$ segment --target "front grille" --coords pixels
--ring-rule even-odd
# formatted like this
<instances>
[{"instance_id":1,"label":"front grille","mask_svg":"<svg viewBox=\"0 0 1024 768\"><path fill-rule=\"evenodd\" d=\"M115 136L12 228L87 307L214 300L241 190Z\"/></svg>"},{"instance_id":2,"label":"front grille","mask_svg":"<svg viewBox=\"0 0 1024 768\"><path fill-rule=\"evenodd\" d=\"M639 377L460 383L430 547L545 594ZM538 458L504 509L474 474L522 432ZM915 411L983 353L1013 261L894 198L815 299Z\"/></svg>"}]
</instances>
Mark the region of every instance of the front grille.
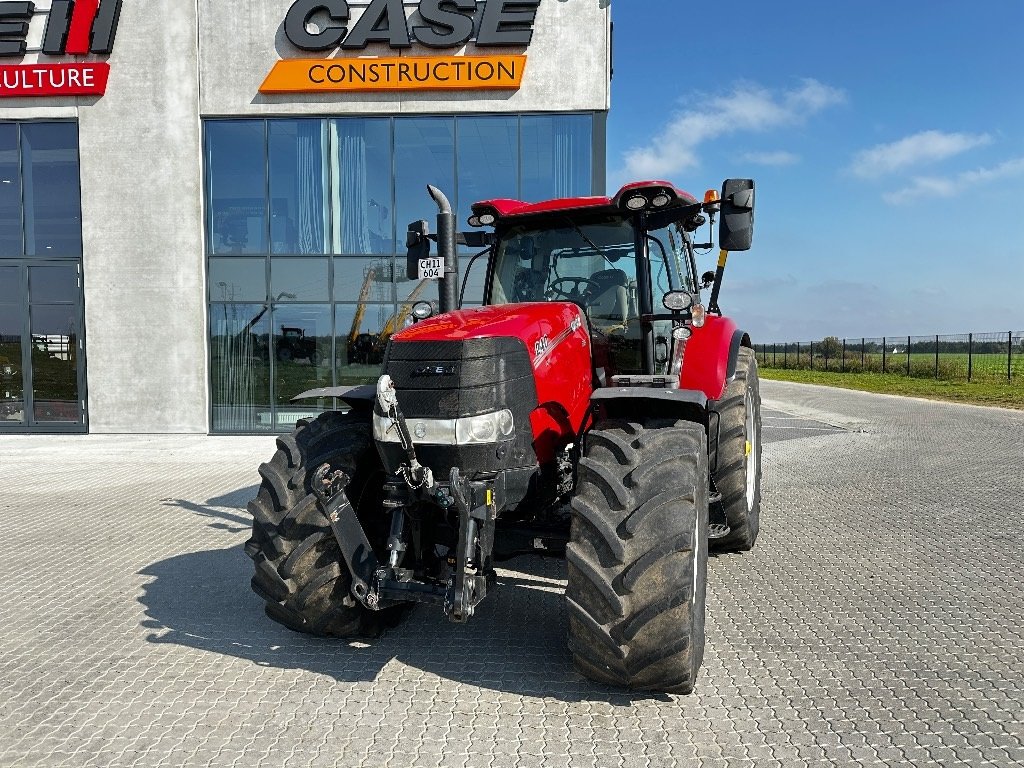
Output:
<instances>
[{"instance_id":1,"label":"front grille","mask_svg":"<svg viewBox=\"0 0 1024 768\"><path fill-rule=\"evenodd\" d=\"M456 418L481 414L509 408L519 424L520 416L516 406L525 407L524 418L538 405L532 368L525 344L516 337L492 337L461 341L389 342L382 370L391 377L397 390L400 407L407 418Z\"/></svg>"},{"instance_id":2,"label":"front grille","mask_svg":"<svg viewBox=\"0 0 1024 768\"><path fill-rule=\"evenodd\" d=\"M512 438L495 444L455 446L416 446L420 461L431 468L439 479L446 478L454 465L466 474L490 473L510 468L536 465L530 415L538 404L533 372L526 346L520 339L512 337L491 337L459 341L389 342L382 370L393 379L402 412L411 426L419 418L460 418L508 409L512 412L515 426ZM394 446L386 445L381 449L396 461L402 461Z\"/></svg>"}]
</instances>

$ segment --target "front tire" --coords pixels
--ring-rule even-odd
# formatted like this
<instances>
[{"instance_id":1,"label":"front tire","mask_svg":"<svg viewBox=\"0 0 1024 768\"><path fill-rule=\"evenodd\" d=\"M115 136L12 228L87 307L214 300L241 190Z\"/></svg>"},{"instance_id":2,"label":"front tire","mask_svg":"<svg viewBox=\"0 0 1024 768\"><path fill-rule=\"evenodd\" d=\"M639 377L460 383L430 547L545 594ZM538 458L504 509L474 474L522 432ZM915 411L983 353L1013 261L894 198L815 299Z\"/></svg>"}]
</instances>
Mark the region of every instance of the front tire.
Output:
<instances>
[{"instance_id":1,"label":"front tire","mask_svg":"<svg viewBox=\"0 0 1024 768\"><path fill-rule=\"evenodd\" d=\"M731 533L713 542L717 550L748 551L752 549L758 537L761 494L761 424L759 382L756 358L752 349L744 347L739 350L735 379L728 384L722 399L718 403L720 418L718 453L715 483L721 495Z\"/></svg>"},{"instance_id":2,"label":"front tire","mask_svg":"<svg viewBox=\"0 0 1024 768\"><path fill-rule=\"evenodd\" d=\"M577 670L595 681L635 689L685 694L691 692L703 657L707 559L708 510L708 465L705 430L701 424L651 419L645 422L608 421L597 426L587 434L572 509L571 541L567 549L568 573L569 645Z\"/></svg>"},{"instance_id":3,"label":"front tire","mask_svg":"<svg viewBox=\"0 0 1024 768\"><path fill-rule=\"evenodd\" d=\"M266 602L266 615L291 629L310 634L344 637L375 636L400 617L401 607L375 612L364 607L351 594L351 576L328 521L322 511L311 483L314 474L324 463L341 470L352 479L344 491L376 550L387 537L379 502L383 471L377 456L369 420L355 414L328 412L311 421L301 420L292 434L278 439L277 453L258 469L263 479L256 498L247 505L253 517L253 535L244 548L256 565L251 587Z\"/></svg>"}]
</instances>

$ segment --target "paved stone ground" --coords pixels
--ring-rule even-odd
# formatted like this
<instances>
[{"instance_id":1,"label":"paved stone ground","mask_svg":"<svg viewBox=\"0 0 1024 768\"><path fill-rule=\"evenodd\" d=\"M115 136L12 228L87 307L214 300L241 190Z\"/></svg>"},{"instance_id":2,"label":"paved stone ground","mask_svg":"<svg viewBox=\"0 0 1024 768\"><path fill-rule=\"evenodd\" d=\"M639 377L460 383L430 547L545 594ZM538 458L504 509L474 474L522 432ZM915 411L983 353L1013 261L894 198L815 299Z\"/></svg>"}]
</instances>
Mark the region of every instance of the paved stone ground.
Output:
<instances>
[{"instance_id":1,"label":"paved stone ground","mask_svg":"<svg viewBox=\"0 0 1024 768\"><path fill-rule=\"evenodd\" d=\"M437 611L419 607L410 621L370 645L319 640L291 633L266 619L248 584L250 565L241 548L250 525L243 504L255 492L255 467L273 448L267 438L0 437L0 765L7 766L509 766L1024 765L1024 620L1023 616L1024 414L765 382L766 470L762 536L754 553L714 558L710 565L706 657L696 693L688 697L636 696L589 683L571 670L564 643L563 564L530 559L501 574L501 587L468 626L448 625Z\"/></svg>"}]
</instances>

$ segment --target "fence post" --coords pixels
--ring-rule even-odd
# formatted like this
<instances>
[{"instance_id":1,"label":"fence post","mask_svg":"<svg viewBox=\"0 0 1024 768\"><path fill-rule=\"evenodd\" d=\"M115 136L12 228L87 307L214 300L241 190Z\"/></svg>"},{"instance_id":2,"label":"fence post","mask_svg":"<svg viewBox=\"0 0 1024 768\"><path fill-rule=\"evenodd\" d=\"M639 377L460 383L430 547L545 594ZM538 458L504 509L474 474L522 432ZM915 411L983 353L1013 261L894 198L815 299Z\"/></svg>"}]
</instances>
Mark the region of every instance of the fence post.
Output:
<instances>
[{"instance_id":1,"label":"fence post","mask_svg":"<svg viewBox=\"0 0 1024 768\"><path fill-rule=\"evenodd\" d=\"M935 340L935 365L934 363L935 379L938 380L939 378L939 337L940 336L936 335Z\"/></svg>"},{"instance_id":2,"label":"fence post","mask_svg":"<svg viewBox=\"0 0 1024 768\"><path fill-rule=\"evenodd\" d=\"M866 372L865 369L866 362L865 351L866 341L864 337L862 337L862 342L861 346L862 350L862 368L861 373Z\"/></svg>"},{"instance_id":3,"label":"fence post","mask_svg":"<svg viewBox=\"0 0 1024 768\"><path fill-rule=\"evenodd\" d=\"M800 368L800 343L796 341L796 363L795 367L798 371Z\"/></svg>"},{"instance_id":4,"label":"fence post","mask_svg":"<svg viewBox=\"0 0 1024 768\"><path fill-rule=\"evenodd\" d=\"M773 343L773 367L776 367L777 363L777 343Z\"/></svg>"},{"instance_id":5,"label":"fence post","mask_svg":"<svg viewBox=\"0 0 1024 768\"><path fill-rule=\"evenodd\" d=\"M911 345L911 336L908 335L907 340L907 373L908 379L911 375L911 353L910 349Z\"/></svg>"},{"instance_id":6,"label":"fence post","mask_svg":"<svg viewBox=\"0 0 1024 768\"><path fill-rule=\"evenodd\" d=\"M882 372L885 373L886 371L886 366L887 338L883 336L882 351Z\"/></svg>"},{"instance_id":7,"label":"fence post","mask_svg":"<svg viewBox=\"0 0 1024 768\"><path fill-rule=\"evenodd\" d=\"M968 382L972 381L973 367L973 333L969 333L969 337L968 344L969 342L968 355Z\"/></svg>"},{"instance_id":8,"label":"fence post","mask_svg":"<svg viewBox=\"0 0 1024 768\"><path fill-rule=\"evenodd\" d=\"M1008 364L1007 371L1008 383L1012 383L1012 330L1008 334Z\"/></svg>"},{"instance_id":9,"label":"fence post","mask_svg":"<svg viewBox=\"0 0 1024 768\"><path fill-rule=\"evenodd\" d=\"M814 370L814 366L813 355L814 353L813 342L809 342L809 362L810 370Z\"/></svg>"},{"instance_id":10,"label":"fence post","mask_svg":"<svg viewBox=\"0 0 1024 768\"><path fill-rule=\"evenodd\" d=\"M844 338L843 340L842 353L841 372L845 373L846 344L846 339Z\"/></svg>"},{"instance_id":11,"label":"fence post","mask_svg":"<svg viewBox=\"0 0 1024 768\"><path fill-rule=\"evenodd\" d=\"M788 342L784 344L784 369L788 369Z\"/></svg>"}]
</instances>

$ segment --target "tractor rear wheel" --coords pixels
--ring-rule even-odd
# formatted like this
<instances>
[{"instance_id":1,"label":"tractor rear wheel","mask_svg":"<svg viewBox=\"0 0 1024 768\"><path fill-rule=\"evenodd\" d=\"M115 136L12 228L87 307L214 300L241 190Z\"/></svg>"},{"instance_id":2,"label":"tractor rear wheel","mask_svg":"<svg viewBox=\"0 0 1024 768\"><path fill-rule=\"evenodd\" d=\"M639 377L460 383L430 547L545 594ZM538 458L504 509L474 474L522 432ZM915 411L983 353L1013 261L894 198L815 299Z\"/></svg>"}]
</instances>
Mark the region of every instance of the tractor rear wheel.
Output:
<instances>
[{"instance_id":1,"label":"tractor rear wheel","mask_svg":"<svg viewBox=\"0 0 1024 768\"><path fill-rule=\"evenodd\" d=\"M572 507L571 541L567 549L568 571L569 647L578 670L595 681L629 688L685 694L691 692L703 657L708 533L708 463L705 431L702 425L670 420L650 420L643 422L609 421L599 424L586 435Z\"/></svg>"},{"instance_id":2,"label":"tractor rear wheel","mask_svg":"<svg viewBox=\"0 0 1024 768\"><path fill-rule=\"evenodd\" d=\"M276 455L258 468L263 481L255 499L247 506L254 519L252 537L244 548L256 565L251 587L266 603L266 613L272 619L298 632L344 637L373 636L399 619L402 607L376 612L363 607L351 594L351 576L328 521L321 509L311 483L315 472L327 463L332 470L341 470L351 479L344 491L362 523L371 544L382 549L387 535L380 505L383 471L375 449L370 421L357 415L328 412L311 421L301 420L292 434L278 439Z\"/></svg>"},{"instance_id":3,"label":"tractor rear wheel","mask_svg":"<svg viewBox=\"0 0 1024 768\"><path fill-rule=\"evenodd\" d=\"M721 495L730 531L726 536L711 541L717 550L748 551L752 549L758 536L761 493L761 425L759 383L756 358L752 349L744 347L739 350L735 379L729 383L723 397L718 403L720 418L717 467L714 477L716 486Z\"/></svg>"}]
</instances>

